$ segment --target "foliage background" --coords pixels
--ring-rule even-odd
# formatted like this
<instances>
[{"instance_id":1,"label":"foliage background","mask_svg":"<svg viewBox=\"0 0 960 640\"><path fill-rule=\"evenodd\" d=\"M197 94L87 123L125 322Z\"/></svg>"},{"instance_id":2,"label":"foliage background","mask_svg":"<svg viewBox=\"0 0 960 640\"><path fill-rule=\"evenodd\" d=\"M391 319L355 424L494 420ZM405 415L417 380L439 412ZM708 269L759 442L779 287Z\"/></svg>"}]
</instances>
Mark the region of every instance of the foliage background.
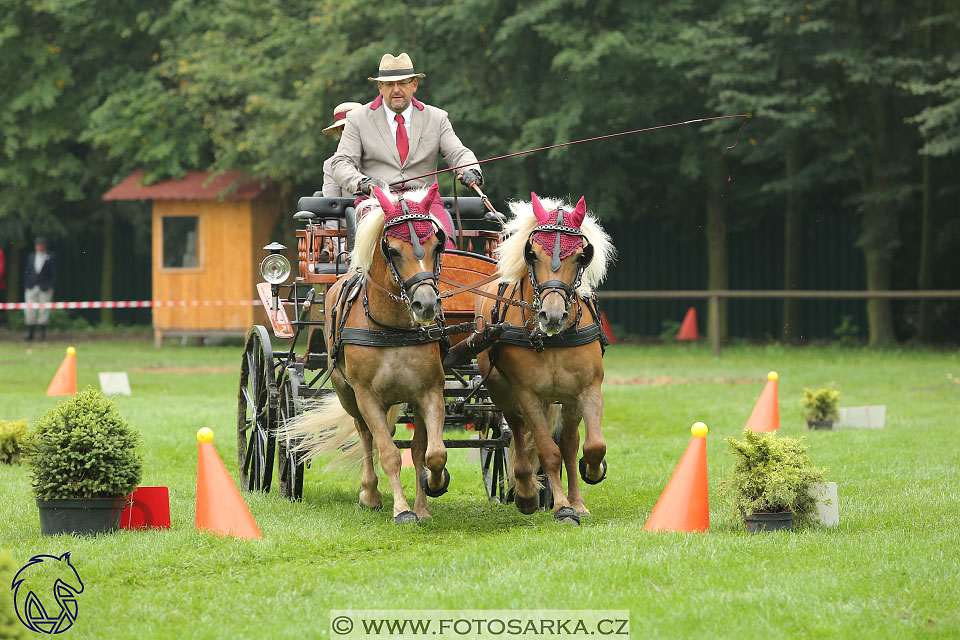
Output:
<instances>
[{"instance_id":1,"label":"foliage background","mask_svg":"<svg viewBox=\"0 0 960 640\"><path fill-rule=\"evenodd\" d=\"M485 168L488 190L498 201L538 193L584 196L618 238L625 259L611 276L610 288L830 288L869 289L960 288L951 258L960 246L955 165L960 143L960 3L956 0L895 1L716 0L621 3L610 0L485 1L227 0L214 5L175 0L145 4L131 0L1 0L0 75L6 89L0 96L0 243L12 264L21 264L32 233L52 235L70 270L59 288L64 299L130 299L149 293L149 234L145 204L102 204L101 194L136 169L146 169L151 179L181 176L187 169L240 170L275 183L289 202L320 185L322 161L334 152L334 141L318 134L339 101L371 99L376 89L366 80L384 51L407 51L426 75L417 97L448 110L461 138L482 157L619 131L719 114L744 113L752 116L740 144L721 161L720 152L737 138L732 120L580 145L493 163ZM802 338L827 337L847 314L874 345L905 339L960 340L956 302L872 303L729 302L717 330L726 336ZM664 318L679 317L687 303L616 303L609 311L629 331L655 335ZM148 311L118 311L101 319L148 323ZM6 295L17 300L22 292L14 278Z\"/></svg>"}]
</instances>

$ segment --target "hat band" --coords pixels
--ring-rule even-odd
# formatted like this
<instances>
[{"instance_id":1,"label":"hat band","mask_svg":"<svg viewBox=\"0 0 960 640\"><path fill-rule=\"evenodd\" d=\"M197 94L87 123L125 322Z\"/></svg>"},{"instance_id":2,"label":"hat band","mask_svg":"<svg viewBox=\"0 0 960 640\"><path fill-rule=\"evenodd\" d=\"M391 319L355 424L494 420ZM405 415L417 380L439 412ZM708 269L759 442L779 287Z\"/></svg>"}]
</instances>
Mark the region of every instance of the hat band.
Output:
<instances>
[{"instance_id":1,"label":"hat band","mask_svg":"<svg viewBox=\"0 0 960 640\"><path fill-rule=\"evenodd\" d=\"M343 112L335 113L334 116L334 122L338 122L342 120L345 120L349 111L341 111Z\"/></svg>"},{"instance_id":2,"label":"hat band","mask_svg":"<svg viewBox=\"0 0 960 640\"><path fill-rule=\"evenodd\" d=\"M380 70L378 75L388 77L416 74L413 68L408 69L392 70Z\"/></svg>"}]
</instances>

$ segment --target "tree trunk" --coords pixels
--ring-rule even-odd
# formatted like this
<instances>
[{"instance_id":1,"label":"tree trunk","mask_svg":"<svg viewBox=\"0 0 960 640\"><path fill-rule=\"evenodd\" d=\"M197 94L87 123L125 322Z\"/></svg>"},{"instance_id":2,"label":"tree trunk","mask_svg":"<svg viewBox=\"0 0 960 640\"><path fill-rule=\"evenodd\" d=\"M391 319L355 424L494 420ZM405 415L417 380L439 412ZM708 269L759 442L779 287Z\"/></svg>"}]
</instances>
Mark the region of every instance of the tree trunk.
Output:
<instances>
[{"instance_id":1,"label":"tree trunk","mask_svg":"<svg viewBox=\"0 0 960 640\"><path fill-rule=\"evenodd\" d=\"M5 254L7 291L6 298L6 302L19 302L23 301L23 294L21 290L21 279L23 275L21 265L21 248L17 245L12 245L9 251Z\"/></svg>"},{"instance_id":2,"label":"tree trunk","mask_svg":"<svg viewBox=\"0 0 960 640\"><path fill-rule=\"evenodd\" d=\"M935 262L934 258L935 230L935 218L932 188L932 162L929 154L922 157L922 197L921 242L918 276L918 290L931 289L935 287L934 276ZM917 340L928 343L932 338L933 300L921 300L919 304L917 324ZM933 49L933 32L934 28L931 24L926 31L925 48L929 54ZM934 16L936 9L932 0L928 4L927 10L928 16Z\"/></svg>"},{"instance_id":3,"label":"tree trunk","mask_svg":"<svg viewBox=\"0 0 960 640\"><path fill-rule=\"evenodd\" d=\"M887 290L891 285L891 255L898 241L898 226L896 216L888 199L889 183L887 178L889 151L888 107L884 98L875 94L873 105L874 147L871 172L872 176L870 193L865 194L870 198L863 215L860 243L865 255L867 285L868 291ZM869 326L869 345L874 346L890 345L895 342L893 323L892 305L890 299L869 299L866 307Z\"/></svg>"},{"instance_id":4,"label":"tree trunk","mask_svg":"<svg viewBox=\"0 0 960 640\"><path fill-rule=\"evenodd\" d=\"M932 199L931 156L922 156L922 206L921 243L919 263L918 286L919 290L930 289L935 287L934 276L935 263L934 259L935 229L934 210ZM932 339L933 300L921 300L919 305L917 338L921 341L928 342Z\"/></svg>"},{"instance_id":5,"label":"tree trunk","mask_svg":"<svg viewBox=\"0 0 960 640\"><path fill-rule=\"evenodd\" d=\"M724 290L729 288L729 277L726 232L726 213L723 199L724 179L721 165L712 159L707 161L707 168L705 175L708 182L707 189L707 203L706 238L708 261L708 290ZM719 304L719 326L713 314L709 314L707 335L711 342L717 335L721 341L727 339L727 300L722 299Z\"/></svg>"},{"instance_id":6,"label":"tree trunk","mask_svg":"<svg viewBox=\"0 0 960 640\"><path fill-rule=\"evenodd\" d=\"M101 294L100 299L104 301L113 301L113 266L114 222L113 211L105 210L103 214L103 223L102 227L103 241L101 285ZM112 327L114 323L114 310L110 308L101 308L100 313L100 322L102 326Z\"/></svg>"},{"instance_id":7,"label":"tree trunk","mask_svg":"<svg viewBox=\"0 0 960 640\"><path fill-rule=\"evenodd\" d=\"M784 260L784 289L789 290L802 288L802 278L803 222L799 191L791 187L787 193L785 207L784 242L783 250ZM781 336L783 340L794 341L801 338L801 307L799 299L786 299L783 303L783 324ZM795 139L787 149L785 157L785 172L787 181L790 185L799 171L800 159L800 143Z\"/></svg>"}]
</instances>

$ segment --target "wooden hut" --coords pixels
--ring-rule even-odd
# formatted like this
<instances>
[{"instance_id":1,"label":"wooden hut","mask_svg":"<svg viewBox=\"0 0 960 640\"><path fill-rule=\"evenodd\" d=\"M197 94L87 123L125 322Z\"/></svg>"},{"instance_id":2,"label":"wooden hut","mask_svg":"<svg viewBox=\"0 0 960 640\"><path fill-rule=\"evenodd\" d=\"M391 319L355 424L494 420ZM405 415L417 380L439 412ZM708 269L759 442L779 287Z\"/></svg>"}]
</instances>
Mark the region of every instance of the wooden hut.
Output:
<instances>
[{"instance_id":1,"label":"wooden hut","mask_svg":"<svg viewBox=\"0 0 960 640\"><path fill-rule=\"evenodd\" d=\"M259 181L248 180L239 172L233 171L213 176L205 171L191 171L183 178L142 186L143 171L137 171L103 195L105 200L152 200L152 292L155 341L159 347L164 336L194 337L243 336L253 324L268 324L263 310L254 304L256 283L261 281L259 263L265 255L262 247L269 243L280 214L279 203Z\"/></svg>"}]
</instances>

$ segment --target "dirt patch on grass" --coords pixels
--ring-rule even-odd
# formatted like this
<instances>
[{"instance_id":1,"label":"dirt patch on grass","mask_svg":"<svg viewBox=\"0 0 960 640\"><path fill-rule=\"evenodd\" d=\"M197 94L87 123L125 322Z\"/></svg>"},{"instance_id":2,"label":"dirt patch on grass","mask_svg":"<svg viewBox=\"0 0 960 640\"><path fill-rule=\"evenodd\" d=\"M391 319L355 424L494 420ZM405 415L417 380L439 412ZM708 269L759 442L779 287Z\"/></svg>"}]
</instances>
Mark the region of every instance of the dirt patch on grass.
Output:
<instances>
[{"instance_id":1,"label":"dirt patch on grass","mask_svg":"<svg viewBox=\"0 0 960 640\"><path fill-rule=\"evenodd\" d=\"M239 369L235 366L201 367L168 367L159 366L155 367L135 368L128 369L129 372L144 373L173 374L214 374L233 373Z\"/></svg>"},{"instance_id":2,"label":"dirt patch on grass","mask_svg":"<svg viewBox=\"0 0 960 640\"><path fill-rule=\"evenodd\" d=\"M757 378L747 378L735 379L722 377L710 378L674 378L667 376L662 376L653 378L645 377L604 380L604 384L643 386L662 386L671 385L715 383L732 385L745 384L756 384L763 381Z\"/></svg>"}]
</instances>

